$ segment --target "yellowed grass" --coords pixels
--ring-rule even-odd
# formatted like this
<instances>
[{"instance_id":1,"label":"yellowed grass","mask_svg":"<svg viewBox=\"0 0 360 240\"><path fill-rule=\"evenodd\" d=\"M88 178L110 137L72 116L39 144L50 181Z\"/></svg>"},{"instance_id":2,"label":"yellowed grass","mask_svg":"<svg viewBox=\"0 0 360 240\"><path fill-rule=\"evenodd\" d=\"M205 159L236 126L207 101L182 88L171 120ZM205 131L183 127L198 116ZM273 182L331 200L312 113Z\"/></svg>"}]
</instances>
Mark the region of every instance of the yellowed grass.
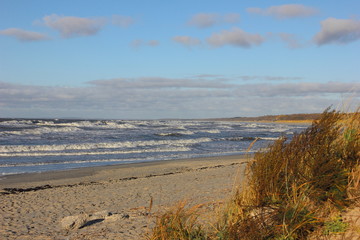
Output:
<instances>
[{"instance_id":1,"label":"yellowed grass","mask_svg":"<svg viewBox=\"0 0 360 240\"><path fill-rule=\"evenodd\" d=\"M360 113L347 114L326 110L319 120L314 121L304 132L296 135L290 140L282 138L270 145L268 151L256 153L253 161L250 161L245 172L245 178L239 189L228 203L216 224L210 228L200 224L197 220L197 207L187 209L184 204L164 214L157 222L152 239L252 239L256 240L261 239L306 239L310 236L321 238L324 231L320 230L328 223L334 229L341 229L341 219L331 222L331 216L337 215L360 200ZM331 234L331 229L326 232Z\"/></svg>"}]
</instances>

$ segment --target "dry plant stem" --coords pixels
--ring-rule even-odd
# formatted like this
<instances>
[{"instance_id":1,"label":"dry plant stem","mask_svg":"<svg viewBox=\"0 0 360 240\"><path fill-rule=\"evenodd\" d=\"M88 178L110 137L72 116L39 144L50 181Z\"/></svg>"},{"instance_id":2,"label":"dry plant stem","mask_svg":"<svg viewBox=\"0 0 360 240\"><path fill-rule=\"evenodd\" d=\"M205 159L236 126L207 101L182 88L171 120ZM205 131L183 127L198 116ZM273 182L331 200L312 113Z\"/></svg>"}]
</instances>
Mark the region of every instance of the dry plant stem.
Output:
<instances>
[{"instance_id":1,"label":"dry plant stem","mask_svg":"<svg viewBox=\"0 0 360 240\"><path fill-rule=\"evenodd\" d=\"M240 176L244 174L243 170L241 165L239 165L239 167L237 169L236 175L235 175L232 189L232 193L234 194L239 190L240 182ZM249 145L249 146L246 151L246 154L248 154L251 150L254 145L260 138L256 137ZM250 155L248 158L250 159Z\"/></svg>"}]
</instances>

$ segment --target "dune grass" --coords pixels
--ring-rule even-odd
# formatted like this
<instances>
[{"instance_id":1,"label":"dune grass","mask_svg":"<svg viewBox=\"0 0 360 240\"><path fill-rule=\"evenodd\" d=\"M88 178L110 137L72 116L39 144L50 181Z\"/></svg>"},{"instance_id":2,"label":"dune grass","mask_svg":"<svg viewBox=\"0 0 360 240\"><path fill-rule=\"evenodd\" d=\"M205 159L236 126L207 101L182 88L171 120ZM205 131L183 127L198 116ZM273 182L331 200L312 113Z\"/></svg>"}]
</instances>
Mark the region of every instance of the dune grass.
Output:
<instances>
[{"instance_id":1,"label":"dune grass","mask_svg":"<svg viewBox=\"0 0 360 240\"><path fill-rule=\"evenodd\" d=\"M206 234L201 225L197 223L198 216L201 205L197 205L190 208L186 208L186 202L182 201L177 205L173 208L167 211L159 217L158 217L155 228L154 227L152 235L149 239L167 240L174 239L192 239L196 240L207 239Z\"/></svg>"},{"instance_id":2,"label":"dune grass","mask_svg":"<svg viewBox=\"0 0 360 240\"><path fill-rule=\"evenodd\" d=\"M240 189L229 202L221 216L214 227L210 228L198 222L196 208L185 208L184 203L160 216L149 239L225 239L229 240L242 239L274 239L278 240L285 239L289 240L314 238L314 234L329 234L338 230L344 231L346 224L342 224L340 212L360 201L360 112L348 114L327 110L322 113L319 120L314 121L306 130L296 135L290 140L283 137L271 144L266 152L259 152L255 154L254 159L248 165L246 171L246 178Z\"/></svg>"}]
</instances>

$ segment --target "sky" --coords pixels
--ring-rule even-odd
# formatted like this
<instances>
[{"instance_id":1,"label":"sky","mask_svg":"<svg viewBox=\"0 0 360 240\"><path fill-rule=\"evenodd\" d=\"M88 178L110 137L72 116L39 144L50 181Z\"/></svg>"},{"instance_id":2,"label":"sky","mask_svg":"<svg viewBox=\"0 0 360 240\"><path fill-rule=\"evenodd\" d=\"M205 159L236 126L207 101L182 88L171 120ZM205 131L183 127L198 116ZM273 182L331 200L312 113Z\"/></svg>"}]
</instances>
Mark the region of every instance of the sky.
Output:
<instances>
[{"instance_id":1,"label":"sky","mask_svg":"<svg viewBox=\"0 0 360 240\"><path fill-rule=\"evenodd\" d=\"M212 118L302 113L318 113L331 106L337 110L352 110L360 105L360 0L299 1L227 0L185 0L179 1L151 0L63 0L59 1L37 0L0 0L0 118L84 118L107 119Z\"/></svg>"}]
</instances>

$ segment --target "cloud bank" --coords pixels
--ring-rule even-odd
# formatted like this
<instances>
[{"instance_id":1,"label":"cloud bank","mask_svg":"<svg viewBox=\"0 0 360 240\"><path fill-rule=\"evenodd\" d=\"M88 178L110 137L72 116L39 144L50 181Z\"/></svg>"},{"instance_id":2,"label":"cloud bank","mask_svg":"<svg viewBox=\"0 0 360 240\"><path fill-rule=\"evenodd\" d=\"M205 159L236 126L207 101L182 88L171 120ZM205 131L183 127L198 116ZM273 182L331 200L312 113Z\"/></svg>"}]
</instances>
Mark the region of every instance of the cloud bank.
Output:
<instances>
[{"instance_id":1,"label":"cloud bank","mask_svg":"<svg viewBox=\"0 0 360 240\"><path fill-rule=\"evenodd\" d=\"M2 30L0 31L0 35L4 35L13 37L20 41L27 42L39 41L48 40L50 39L47 35L36 32L28 31L22 29L14 28L7 28L9 29Z\"/></svg>"},{"instance_id":2,"label":"cloud bank","mask_svg":"<svg viewBox=\"0 0 360 240\"><path fill-rule=\"evenodd\" d=\"M45 16L43 19L44 24L49 27L59 32L63 38L69 38L83 36L90 36L95 35L102 29L106 22L105 18L85 18L70 16L60 16L56 14L51 14L53 15Z\"/></svg>"},{"instance_id":3,"label":"cloud bank","mask_svg":"<svg viewBox=\"0 0 360 240\"><path fill-rule=\"evenodd\" d=\"M314 8L302 5L303 4L285 4L287 5L272 6L268 8L264 9L260 8L247 8L247 12L257 14L274 17L278 19L285 19L302 17L306 17L315 15L318 11Z\"/></svg>"},{"instance_id":4,"label":"cloud bank","mask_svg":"<svg viewBox=\"0 0 360 240\"><path fill-rule=\"evenodd\" d=\"M314 42L319 46L327 44L340 44L340 45L349 43L360 39L360 20L345 19L327 18L321 22L321 31L314 36Z\"/></svg>"},{"instance_id":5,"label":"cloud bank","mask_svg":"<svg viewBox=\"0 0 360 240\"><path fill-rule=\"evenodd\" d=\"M249 116L269 114L276 114L302 112L320 112L332 104L336 105L343 95L351 94L355 102L360 100L360 82L334 82L322 83L300 82L285 82L277 83L273 81L290 78L278 76L266 76L272 81L268 82L250 83L226 80L221 76L204 74L188 78L171 78L153 77L108 79L91 81L82 87L56 87L23 85L0 82L0 110L3 114L18 117L28 117L33 114L49 117L62 117L66 116L89 117L101 116L105 118L165 118L169 117L182 118L192 118ZM260 76L252 76L256 78L265 78Z\"/></svg>"},{"instance_id":6,"label":"cloud bank","mask_svg":"<svg viewBox=\"0 0 360 240\"><path fill-rule=\"evenodd\" d=\"M244 76L239 76L237 77L244 81L257 80L274 81L287 81L300 80L304 78L300 77L295 77L277 76L256 76L242 75Z\"/></svg>"}]
</instances>

